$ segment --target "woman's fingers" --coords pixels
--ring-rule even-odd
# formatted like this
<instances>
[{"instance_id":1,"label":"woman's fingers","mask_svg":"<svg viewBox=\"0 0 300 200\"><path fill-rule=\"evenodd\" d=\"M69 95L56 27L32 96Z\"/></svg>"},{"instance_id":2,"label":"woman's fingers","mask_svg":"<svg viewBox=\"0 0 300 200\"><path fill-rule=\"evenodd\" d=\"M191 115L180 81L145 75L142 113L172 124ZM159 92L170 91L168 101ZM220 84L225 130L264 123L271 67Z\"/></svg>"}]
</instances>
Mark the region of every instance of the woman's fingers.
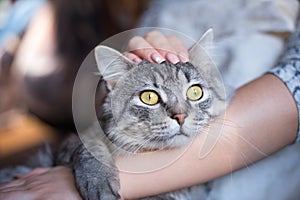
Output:
<instances>
[{"instance_id":1,"label":"woman's fingers","mask_svg":"<svg viewBox=\"0 0 300 200\"><path fill-rule=\"evenodd\" d=\"M128 44L128 48L131 53L126 53L127 57L132 60L138 60L138 58L145 59L152 62L160 63L167 60L175 64L180 61L183 62L188 62L188 52L185 47L182 41L178 37L174 36L166 36L158 31L152 31L147 33L145 37L136 36L131 39Z\"/></svg>"},{"instance_id":2,"label":"woman's fingers","mask_svg":"<svg viewBox=\"0 0 300 200\"><path fill-rule=\"evenodd\" d=\"M30 176L44 173L50 170L50 168L37 168L27 173L23 174L16 175L16 178L26 178Z\"/></svg>"},{"instance_id":3,"label":"woman's fingers","mask_svg":"<svg viewBox=\"0 0 300 200\"><path fill-rule=\"evenodd\" d=\"M0 185L0 192L7 192L20 190L24 190L25 187L24 186L28 180L27 178L28 178L32 176L39 175L45 173L51 169L49 168L37 168L27 173L19 175L16 175L16 179L17 177L18 179L2 185Z\"/></svg>"},{"instance_id":4,"label":"woman's fingers","mask_svg":"<svg viewBox=\"0 0 300 200\"><path fill-rule=\"evenodd\" d=\"M20 186L24 185L24 184L26 181L22 179L17 179L19 180L15 180L5 184L0 185L0 192L4 192L6 190L10 188L16 188Z\"/></svg>"},{"instance_id":5,"label":"woman's fingers","mask_svg":"<svg viewBox=\"0 0 300 200\"><path fill-rule=\"evenodd\" d=\"M14 199L22 200L41 199L68 199L77 200L82 199L76 189L73 175L72 170L66 167L58 166L60 167L48 168L40 168L36 169L31 172L27 173L24 177L11 182L0 186L0 199L5 199L9 200Z\"/></svg>"},{"instance_id":6,"label":"woman's fingers","mask_svg":"<svg viewBox=\"0 0 300 200\"><path fill-rule=\"evenodd\" d=\"M174 64L180 61L178 55L177 57L177 53L170 42L167 37L160 32L158 31L152 31L148 33L147 33L145 37L145 40L154 48L165 58Z\"/></svg>"},{"instance_id":7,"label":"woman's fingers","mask_svg":"<svg viewBox=\"0 0 300 200\"><path fill-rule=\"evenodd\" d=\"M185 46L181 39L174 35L169 35L171 36L166 36L168 40L169 44L171 44L173 49L174 49L178 56L181 62L185 62L184 63L189 61L188 55L189 55L188 51Z\"/></svg>"},{"instance_id":8,"label":"woman's fingers","mask_svg":"<svg viewBox=\"0 0 300 200\"><path fill-rule=\"evenodd\" d=\"M134 62L138 63L142 62L142 59L135 54L133 53L127 52L122 53L129 59L133 61Z\"/></svg>"},{"instance_id":9,"label":"woman's fingers","mask_svg":"<svg viewBox=\"0 0 300 200\"><path fill-rule=\"evenodd\" d=\"M151 45L142 37L138 36L135 36L129 41L128 46L129 51L139 57L143 59L145 59L152 62L160 63L164 61L166 61L165 60L161 54Z\"/></svg>"}]
</instances>

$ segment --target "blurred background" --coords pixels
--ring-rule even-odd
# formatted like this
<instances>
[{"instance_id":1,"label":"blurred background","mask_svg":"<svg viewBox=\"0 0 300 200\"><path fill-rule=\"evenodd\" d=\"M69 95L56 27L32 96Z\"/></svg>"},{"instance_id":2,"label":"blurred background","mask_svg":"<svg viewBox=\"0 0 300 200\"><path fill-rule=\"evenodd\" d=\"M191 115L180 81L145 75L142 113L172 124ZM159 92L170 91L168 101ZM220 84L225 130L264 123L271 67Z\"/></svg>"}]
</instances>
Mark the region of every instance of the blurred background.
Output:
<instances>
[{"instance_id":1,"label":"blurred background","mask_svg":"<svg viewBox=\"0 0 300 200\"><path fill-rule=\"evenodd\" d=\"M122 31L135 27L141 15L151 2L150 0L132 1L116 0L0 0L0 166L11 164L19 160L23 160L44 142L55 144L70 132L74 131L71 109L71 97L72 85L78 69L86 55L99 43L109 37Z\"/></svg>"}]
</instances>

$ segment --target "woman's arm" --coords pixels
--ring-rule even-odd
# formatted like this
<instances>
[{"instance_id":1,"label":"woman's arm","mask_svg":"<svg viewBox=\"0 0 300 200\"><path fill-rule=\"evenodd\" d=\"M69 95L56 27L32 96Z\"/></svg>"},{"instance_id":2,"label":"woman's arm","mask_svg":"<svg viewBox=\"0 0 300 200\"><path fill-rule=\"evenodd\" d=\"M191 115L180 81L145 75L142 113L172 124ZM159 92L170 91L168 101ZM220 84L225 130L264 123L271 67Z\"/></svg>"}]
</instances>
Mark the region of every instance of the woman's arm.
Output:
<instances>
[{"instance_id":1,"label":"woman's arm","mask_svg":"<svg viewBox=\"0 0 300 200\"><path fill-rule=\"evenodd\" d=\"M207 136L206 131L199 133L191 145L183 155L175 162L171 165L152 172L142 173L129 173L124 170L128 165L133 166L138 166L145 161L144 155L128 158L117 158L116 161L120 169L121 193L123 198L128 199L153 195L205 182L239 169L259 160L279 150L295 141L298 128L298 115L296 103L291 93L283 82L278 77L271 74L267 74L238 89L226 113L214 121L210 126L218 126L223 120L224 124L216 144L211 150L208 155L201 159L199 157L201 147ZM172 40L157 31L148 33L145 38L137 37L133 38L129 43L129 49L133 53L126 53L129 58L136 61L143 59L149 59L154 62L158 62L166 59L172 62L167 56L168 52L172 52L183 62L180 55L187 55L182 43L173 41L177 41L180 39L172 37ZM147 159L153 161L160 160L165 156L176 157L183 149L177 149L165 152L154 152L147 156ZM154 59L152 58L159 55L160 59ZM289 49L287 52L290 58ZM296 42L289 42L293 44Z\"/></svg>"},{"instance_id":2,"label":"woman's arm","mask_svg":"<svg viewBox=\"0 0 300 200\"><path fill-rule=\"evenodd\" d=\"M134 173L128 173L120 171L121 190L121 194L124 199L129 199L157 194L205 182L226 174L257 161L281 149L295 140L297 134L298 124L298 117L296 104L292 96L282 81L273 75L267 74L237 90L236 94L225 115L219 117L224 119L224 125L221 131L221 136L216 144L209 154L202 159L199 159L200 147L206 136L206 133L200 133L185 153L175 162L169 166L153 172L143 173L138 174ZM122 163L130 162L133 165L143 162L143 156L131 158L118 158L116 161L122 169ZM163 152L152 153L153 161L157 160ZM222 120L217 119L212 123L217 123ZM177 154L176 149L172 152L167 152Z\"/></svg>"}]
</instances>

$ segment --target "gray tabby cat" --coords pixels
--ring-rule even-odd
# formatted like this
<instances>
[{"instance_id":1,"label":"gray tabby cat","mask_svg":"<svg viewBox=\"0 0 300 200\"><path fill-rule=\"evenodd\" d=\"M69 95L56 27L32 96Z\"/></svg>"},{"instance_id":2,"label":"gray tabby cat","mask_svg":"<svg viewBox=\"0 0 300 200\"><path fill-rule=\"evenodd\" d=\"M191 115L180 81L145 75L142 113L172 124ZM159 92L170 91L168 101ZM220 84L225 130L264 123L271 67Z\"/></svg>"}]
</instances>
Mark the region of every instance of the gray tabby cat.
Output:
<instances>
[{"instance_id":1,"label":"gray tabby cat","mask_svg":"<svg viewBox=\"0 0 300 200\"><path fill-rule=\"evenodd\" d=\"M213 35L212 30L208 30L194 46L189 50L190 62L173 64L166 62L157 64L144 61L140 64L134 63L115 50L102 45L95 47L95 56L100 73L107 86L108 94L100 109L99 121L104 131L106 139L97 137L85 142L97 155L97 159L87 150L77 136L70 137L55 156L55 165L66 165L71 167L74 171L77 186L84 199L119 199L119 183L118 172L113 159L112 152L119 154L130 153L135 153L160 149L176 148L188 143L208 122L223 112L226 104L225 92L219 76L209 55L209 49L212 45ZM206 195L205 185L186 189L148 198L147 199L205 199ZM191 195L194 191L198 191L196 198ZM120 148L113 148L107 141ZM90 128L89 132L96 132L96 129Z\"/></svg>"},{"instance_id":2,"label":"gray tabby cat","mask_svg":"<svg viewBox=\"0 0 300 200\"><path fill-rule=\"evenodd\" d=\"M189 142L211 120L223 112L226 104L225 91L209 54L213 38L212 30L208 30L190 50L190 62L173 64L166 62L159 64L144 62L138 64L129 60L120 53L106 46L99 46L95 48L95 55L99 71L107 86L108 94L101 109L99 120L106 137L116 148L104 144L103 140L98 142L94 141L88 141L93 149L97 149L99 161L95 159L84 149L80 149L80 152L71 154L79 161L73 164L77 183L84 198L89 199L117 199L119 190L118 175L111 152L115 154L133 153L179 147ZM198 195L196 199L206 198L204 185L188 189L153 197L153 199L192 199L190 191L199 189L202 197Z\"/></svg>"}]
</instances>

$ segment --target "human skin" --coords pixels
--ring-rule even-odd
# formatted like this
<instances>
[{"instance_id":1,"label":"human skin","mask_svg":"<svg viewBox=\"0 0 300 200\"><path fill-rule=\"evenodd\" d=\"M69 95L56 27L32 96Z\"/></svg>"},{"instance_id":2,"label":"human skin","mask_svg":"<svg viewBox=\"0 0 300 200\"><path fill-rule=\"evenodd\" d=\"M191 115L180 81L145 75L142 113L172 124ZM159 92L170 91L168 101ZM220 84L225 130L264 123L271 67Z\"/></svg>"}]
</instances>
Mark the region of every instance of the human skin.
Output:
<instances>
[{"instance_id":1,"label":"human skin","mask_svg":"<svg viewBox=\"0 0 300 200\"><path fill-rule=\"evenodd\" d=\"M7 184L0 185L0 199L11 200L16 200L14 199L22 200L26 200L41 199L45 200L50 199L59 199L78 200L82 200L82 199L79 193L76 189L74 178L72 172L72 170L66 167L58 166L59 167L47 168L38 168L26 174L20 175L19 174L18 179Z\"/></svg>"}]
</instances>

